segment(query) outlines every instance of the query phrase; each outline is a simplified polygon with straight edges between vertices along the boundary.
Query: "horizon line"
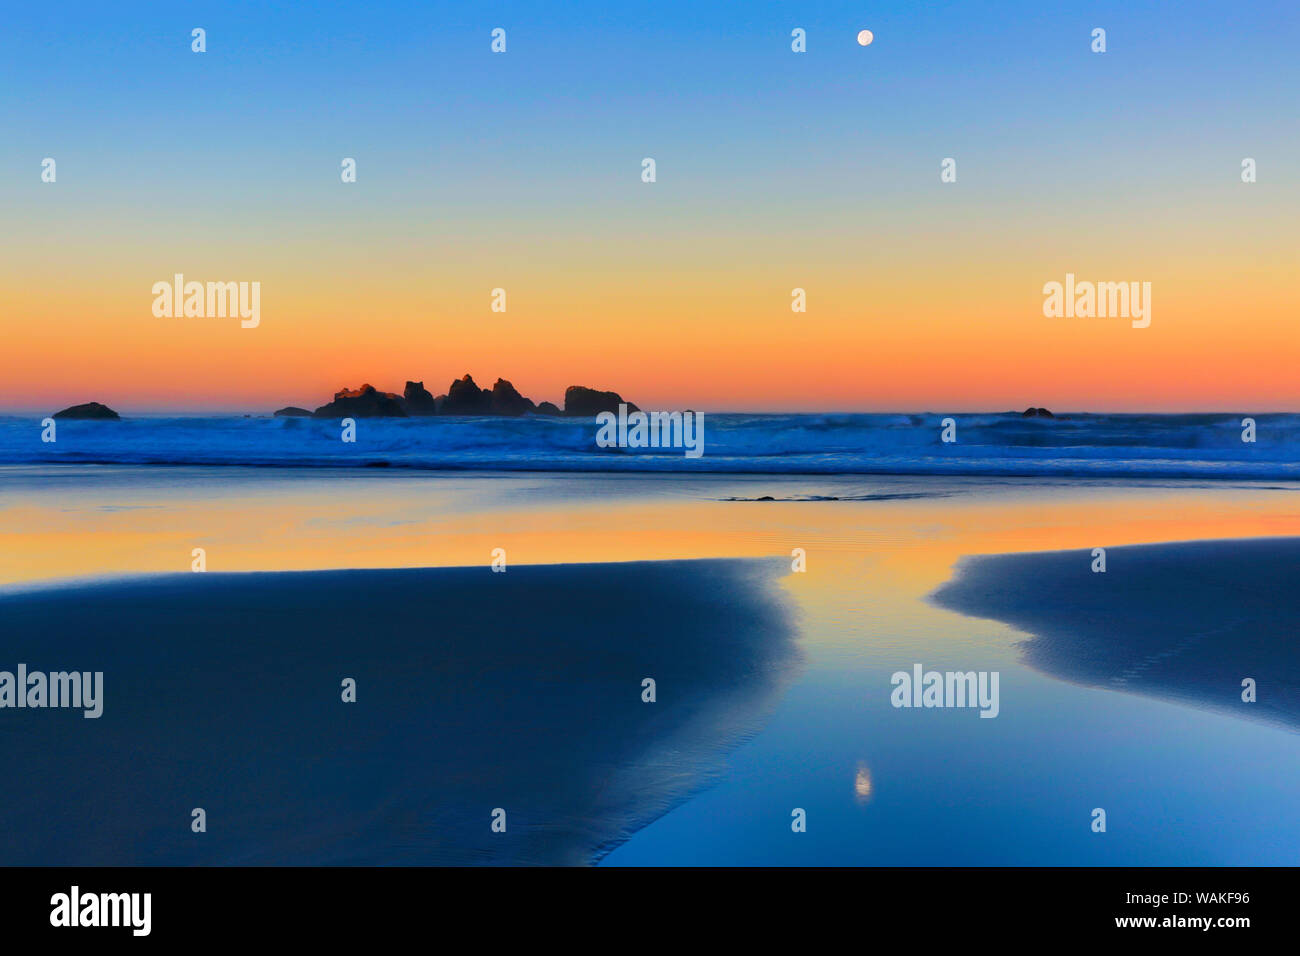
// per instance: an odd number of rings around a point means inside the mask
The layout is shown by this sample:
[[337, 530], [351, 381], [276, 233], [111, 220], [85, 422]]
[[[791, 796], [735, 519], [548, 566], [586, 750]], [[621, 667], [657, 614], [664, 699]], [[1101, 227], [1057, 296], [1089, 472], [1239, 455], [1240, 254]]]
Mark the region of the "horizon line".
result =
[[[702, 409], [691, 406], [679, 408], [641, 408], [642, 411], [689, 411], [716, 415], [1022, 415], [1027, 410], [1046, 406], [1027, 406], [1023, 408], [988, 408], [953, 410], [883, 408], [867, 409], [826, 408], [822, 409]], [[1157, 410], [1146, 408], [1094, 411], [1083, 409], [1047, 410], [1055, 417], [1071, 416], [1138, 415], [1167, 416], [1192, 415], [1275, 415], [1300, 414], [1300, 409], [1241, 410], [1207, 409]], [[156, 407], [130, 409], [129, 415], [143, 418], [166, 417], [233, 417], [272, 418], [276, 409], [269, 411], [226, 408]], [[562, 412], [559, 416], [534, 413], [517, 415], [469, 414], [445, 414], [372, 417], [396, 419], [475, 418], [574, 418]], [[0, 407], [0, 418], [15, 418], [51, 416], [63, 409], [9, 408]], [[129, 406], [114, 406], [100, 402], [124, 416]], [[295, 407], [313, 411], [304, 406], [284, 405], [280, 408]], [[62, 408], [69, 408], [88, 403], [77, 402]]]

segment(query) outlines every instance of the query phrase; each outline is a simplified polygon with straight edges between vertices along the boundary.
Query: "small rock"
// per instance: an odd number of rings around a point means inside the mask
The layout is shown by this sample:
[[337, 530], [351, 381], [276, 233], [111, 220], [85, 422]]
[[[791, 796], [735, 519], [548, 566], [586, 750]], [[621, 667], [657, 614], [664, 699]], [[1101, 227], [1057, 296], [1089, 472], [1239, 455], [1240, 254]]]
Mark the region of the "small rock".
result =
[[55, 413], [52, 417], [56, 419], [109, 420], [120, 420], [120, 416], [112, 409], [98, 402], [90, 402], [69, 407]]

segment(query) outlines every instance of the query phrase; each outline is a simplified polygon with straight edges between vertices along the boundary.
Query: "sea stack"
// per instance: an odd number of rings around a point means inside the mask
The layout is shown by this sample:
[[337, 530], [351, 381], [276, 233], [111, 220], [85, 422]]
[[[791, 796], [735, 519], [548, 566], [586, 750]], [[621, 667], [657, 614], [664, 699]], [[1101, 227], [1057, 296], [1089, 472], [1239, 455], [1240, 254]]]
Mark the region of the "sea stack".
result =
[[563, 410], [551, 401], [536, 402], [521, 394], [509, 380], [498, 378], [491, 389], [480, 388], [469, 373], [451, 383], [446, 393], [435, 397], [424, 386], [423, 381], [407, 381], [402, 394], [383, 392], [368, 383], [356, 389], [344, 388], [335, 393], [333, 401], [311, 411], [295, 406], [287, 406], [272, 413], [278, 418], [299, 417], [331, 418], [366, 417], [495, 416], [500, 417], [545, 416], [593, 417], [605, 411], [617, 414], [620, 405], [626, 405], [628, 412], [640, 411], [637, 406], [624, 400], [617, 392], [603, 391], [582, 386], [571, 386], [566, 390]]
[[638, 407], [624, 400], [618, 393], [611, 391], [602, 391], [577, 385], [568, 387], [565, 394], [564, 415], [568, 417], [594, 417], [603, 412], [618, 413], [620, 405], [626, 405], [629, 413], [639, 411]]
[[431, 416], [437, 414], [437, 407], [435, 398], [428, 390], [424, 388], [423, 381], [406, 381], [403, 396], [403, 404], [409, 416]]
[[312, 415], [316, 418], [371, 417], [408, 417], [399, 396], [389, 393], [380, 392], [371, 385], [364, 384], [358, 389], [353, 390], [345, 388], [336, 393], [333, 401], [316, 409]]
[[53, 414], [53, 419], [108, 420], [120, 420], [120, 415], [107, 406], [97, 402], [90, 402], [66, 408]]
[[492, 390], [490, 398], [490, 412], [494, 415], [516, 417], [534, 411], [535, 405], [531, 400], [521, 395], [509, 381], [498, 378]]
[[452, 382], [445, 397], [439, 406], [439, 415], [491, 415], [491, 392], [477, 386], [471, 375], [467, 373], [462, 378]]

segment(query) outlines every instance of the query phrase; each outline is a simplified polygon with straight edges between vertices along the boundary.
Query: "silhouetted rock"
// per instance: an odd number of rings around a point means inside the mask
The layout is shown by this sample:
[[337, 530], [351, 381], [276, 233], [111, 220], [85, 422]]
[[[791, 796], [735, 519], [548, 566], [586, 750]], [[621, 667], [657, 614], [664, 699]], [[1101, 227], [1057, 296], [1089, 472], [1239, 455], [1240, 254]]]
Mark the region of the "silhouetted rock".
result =
[[509, 381], [498, 378], [491, 392], [490, 407], [490, 413], [494, 415], [507, 416], [520, 416], [534, 410], [535, 406], [531, 400], [522, 396]]
[[414, 416], [429, 416], [437, 414], [437, 408], [436, 401], [432, 394], [424, 388], [423, 382], [407, 381], [404, 389], [403, 402], [408, 414]]
[[1022, 417], [1031, 417], [1054, 418], [1054, 414], [1045, 408], [1037, 407], [1031, 407], [1022, 412]]
[[[499, 377], [491, 389], [480, 388], [468, 373], [451, 383], [446, 394], [435, 397], [425, 388], [422, 381], [406, 381], [403, 395], [379, 391], [367, 383], [356, 389], [343, 388], [335, 394], [333, 401], [310, 412], [295, 405], [276, 410], [274, 417], [311, 417], [322, 418], [364, 417], [492, 416], [515, 417], [531, 414], [553, 416], [592, 417], [603, 411], [617, 412], [619, 404], [626, 404], [630, 412], [639, 410], [634, 404], [624, 401], [618, 393], [577, 386], [567, 388], [563, 410], [552, 402], [535, 403], [519, 392], [510, 381]], [[70, 409], [60, 415], [70, 417]]]
[[470, 375], [466, 374], [462, 378], [452, 382], [445, 398], [439, 407], [439, 414], [448, 415], [491, 415], [492, 393], [477, 386]]
[[312, 416], [317, 418], [370, 417], [407, 417], [407, 413], [403, 407], [401, 399], [396, 394], [380, 392], [368, 384], [363, 384], [359, 389], [353, 390], [345, 388], [336, 393], [333, 401], [316, 409]]
[[90, 402], [69, 407], [55, 413], [52, 417], [58, 419], [105, 420], [120, 420], [120, 416], [112, 409], [98, 402]]
[[581, 386], [570, 386], [565, 393], [564, 415], [571, 417], [593, 417], [605, 411], [617, 414], [620, 404], [626, 404], [629, 413], [640, 410], [634, 404], [625, 401], [618, 393], [610, 391], [601, 391]]

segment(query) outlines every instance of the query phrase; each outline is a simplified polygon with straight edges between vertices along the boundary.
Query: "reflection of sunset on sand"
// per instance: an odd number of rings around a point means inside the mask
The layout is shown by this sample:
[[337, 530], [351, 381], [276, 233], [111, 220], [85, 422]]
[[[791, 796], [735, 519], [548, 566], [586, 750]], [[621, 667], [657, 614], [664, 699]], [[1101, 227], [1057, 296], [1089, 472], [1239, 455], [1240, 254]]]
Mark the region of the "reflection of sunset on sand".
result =
[[[689, 558], [766, 558], [779, 579], [773, 594], [792, 621], [806, 666], [781, 692], [769, 719], [755, 732], [752, 722], [710, 786], [633, 833], [602, 862], [863, 863], [948, 864], [1253, 861], [1270, 845], [1282, 860], [1300, 843], [1300, 835], [1259, 807], [1291, 805], [1300, 793], [1294, 736], [1259, 723], [1143, 696], [1084, 688], [1026, 666], [1023, 631], [941, 608], [927, 600], [969, 555], [1117, 549], [1127, 544], [1300, 535], [1291, 485], [1280, 482], [1103, 482], [965, 478], [403, 473], [388, 471], [27, 466], [8, 469], [1, 575], [9, 592], [104, 574], [170, 574], [164, 581], [192, 582], [190, 550], [204, 547], [209, 572], [461, 566], [479, 601], [532, 566], [546, 565], [553, 592], [518, 619], [529, 633], [553, 620], [581, 586], [574, 567]], [[993, 721], [968, 710], [897, 710], [890, 706], [890, 674], [920, 661], [938, 670], [1000, 671], [1001, 709]], [[1139, 774], [1147, 796], [1125, 812], [1154, 835], [1147, 844], [1081, 842], [1046, 809], [1079, 800], [1084, 781]], [[642, 591], [645, 637], [682, 626], [659, 613], [670, 603], [656, 587]], [[473, 622], [474, 609], [442, 600], [426, 606], [428, 641], [438, 642], [439, 620]], [[809, 830], [793, 845], [779, 840], [769, 821], [789, 818], [791, 806], [809, 810]], [[718, 608], [739, 611], [740, 591], [719, 585], [707, 591]], [[1173, 831], [1160, 822], [1170, 812], [1208, 825]], [[504, 549], [509, 570], [502, 576], [488, 570], [494, 548]], [[1032, 593], [1038, 577], [1030, 560], [1017, 582]], [[616, 648], [631, 633], [613, 623], [605, 638]], [[106, 665], [106, 718], [114, 707], [113, 672]], [[794, 548], [807, 552], [806, 572], [790, 572]], [[659, 681], [657, 708], [672, 697], [674, 681]], [[148, 608], [148, 580], [134, 586]], [[311, 647], [311, 628], [294, 639]], [[193, 640], [183, 628], [174, 646]]]
[[[1300, 534], [1300, 517], [1284, 506], [1287, 494], [1274, 484], [1206, 485], [1151, 482], [1122, 486], [1106, 483], [891, 477], [691, 477], [672, 475], [386, 474], [292, 474], [256, 469], [117, 469], [112, 481], [96, 466], [13, 469], [24, 493], [4, 510], [9, 549], [0, 554], [0, 584], [68, 577], [189, 570], [191, 548], [206, 547], [211, 570], [234, 571], [340, 568], [459, 566], [487, 560], [493, 548], [506, 547], [511, 565], [724, 557], [775, 557], [804, 546], [814, 563], [866, 561], [910, 595], [921, 595], [945, 581], [953, 564], [965, 555], [1058, 550], [1185, 540]], [[859, 501], [743, 502], [720, 499], [754, 497], [776, 490], [785, 495], [908, 493], [918, 497]], [[814, 589], [830, 585], [829, 576], [809, 575], [793, 584]]]

